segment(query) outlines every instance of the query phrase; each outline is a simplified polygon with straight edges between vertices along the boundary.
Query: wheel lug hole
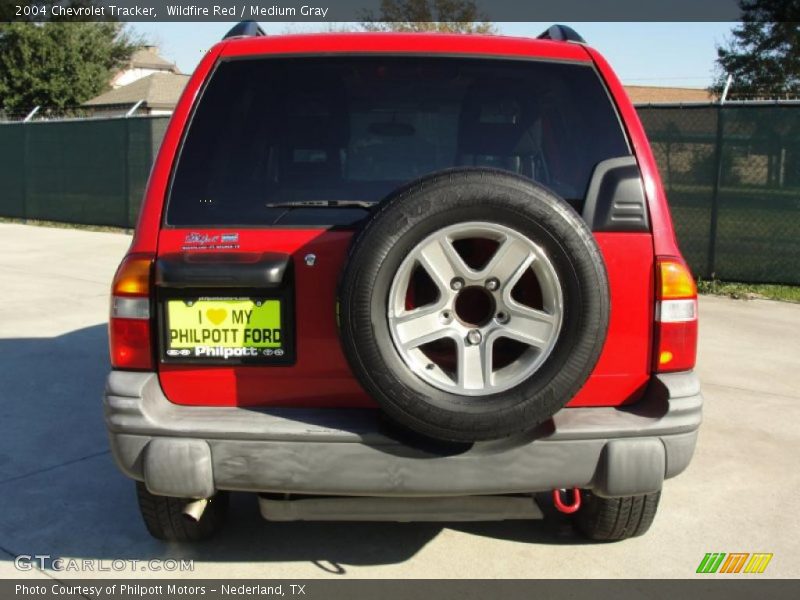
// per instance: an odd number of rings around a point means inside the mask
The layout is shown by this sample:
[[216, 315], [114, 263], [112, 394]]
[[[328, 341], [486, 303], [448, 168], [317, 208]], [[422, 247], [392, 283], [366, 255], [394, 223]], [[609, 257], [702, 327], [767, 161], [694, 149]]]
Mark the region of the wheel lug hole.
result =
[[508, 323], [509, 319], [509, 315], [504, 312], [498, 312], [496, 316], [496, 318], [497, 322], [503, 324]]
[[456, 277], [451, 280], [450, 285], [451, 289], [455, 291], [458, 291], [464, 288], [465, 283], [462, 277]]
[[485, 285], [486, 289], [490, 291], [494, 291], [498, 290], [500, 286], [500, 281], [496, 278], [493, 277], [486, 280]]
[[475, 328], [467, 333], [467, 342], [472, 345], [480, 344], [482, 339], [482, 335], [480, 331]]
[[452, 319], [452, 313], [448, 310], [446, 310], [441, 313], [441, 321], [445, 323], [449, 323]]

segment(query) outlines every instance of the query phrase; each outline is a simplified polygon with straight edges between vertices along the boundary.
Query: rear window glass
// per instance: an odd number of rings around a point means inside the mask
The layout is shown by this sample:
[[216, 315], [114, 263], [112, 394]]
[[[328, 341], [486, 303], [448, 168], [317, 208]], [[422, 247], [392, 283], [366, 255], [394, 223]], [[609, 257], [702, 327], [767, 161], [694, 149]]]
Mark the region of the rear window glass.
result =
[[281, 203], [340, 200], [376, 202], [403, 183], [431, 172], [455, 166], [488, 166], [522, 174], [547, 186], [579, 207], [597, 162], [630, 153], [615, 110], [592, 66], [539, 61], [416, 57], [369, 57], [281, 58], [237, 60], [220, 63], [208, 84], [189, 126], [174, 175], [166, 220], [171, 225], [206, 225], [331, 224], [355, 221], [365, 213], [358, 208], [306, 209], [268, 206]]

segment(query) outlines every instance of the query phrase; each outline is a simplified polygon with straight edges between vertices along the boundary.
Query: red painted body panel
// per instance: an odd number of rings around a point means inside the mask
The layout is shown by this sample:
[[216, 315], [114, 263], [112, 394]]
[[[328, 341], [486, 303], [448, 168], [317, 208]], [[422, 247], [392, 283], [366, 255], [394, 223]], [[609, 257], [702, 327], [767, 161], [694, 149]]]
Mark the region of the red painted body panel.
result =
[[269, 54], [302, 54], [317, 55], [327, 53], [351, 53], [360, 52], [412, 54], [417, 53], [517, 57], [534, 57], [555, 60], [590, 62], [590, 58], [583, 46], [535, 39], [497, 36], [426, 33], [371, 33], [363, 32], [344, 34], [313, 34], [243, 38], [229, 41], [222, 50], [222, 57], [254, 56]]
[[654, 281], [654, 259], [652, 251], [652, 236], [648, 234], [614, 233], [597, 233], [595, 237], [602, 251], [608, 273], [611, 302], [610, 324], [602, 354], [589, 380], [568, 406], [610, 406], [634, 402], [638, 399], [650, 377], [653, 328]]
[[[239, 231], [241, 252], [268, 251], [292, 254], [296, 283], [296, 309], [297, 363], [291, 367], [160, 366], [160, 380], [167, 397], [179, 404], [204, 405], [352, 407], [375, 406], [374, 402], [363, 392], [348, 367], [340, 348], [335, 317], [335, 291], [351, 236], [350, 232], [296, 229], [244, 229]], [[653, 268], [652, 239], [649, 234], [605, 233], [596, 236], [606, 261], [611, 292], [611, 321], [604, 350], [589, 381], [573, 400], [571, 406], [616, 405], [635, 400], [649, 378], [653, 313]], [[180, 253], [185, 235], [191, 231], [212, 235], [221, 234], [223, 230], [167, 230], [161, 231], [158, 250], [164, 254]], [[314, 267], [306, 267], [302, 257], [313, 252], [318, 259]]]
[[[654, 253], [679, 257], [665, 197], [644, 131], [622, 86], [603, 58], [592, 50], [578, 44], [485, 36], [398, 34], [349, 34], [345, 35], [309, 35], [242, 39], [223, 42], [211, 49], [192, 76], [173, 115], [152, 172], [131, 251], [164, 254], [179, 252], [189, 230], [161, 229], [164, 202], [172, 168], [183, 131], [204, 82], [219, 58], [271, 54], [310, 54], [354, 52], [430, 53], [541, 58], [595, 63], [616, 103], [642, 170], [654, 234], [604, 233], [596, 236], [607, 265], [611, 290], [611, 323], [603, 353], [589, 381], [569, 405], [573, 406], [614, 405], [635, 401], [649, 378], [651, 365], [654, 291]], [[291, 406], [375, 406], [351, 374], [339, 346], [335, 315], [335, 289], [352, 233], [319, 229], [240, 229], [240, 251], [269, 251], [290, 253], [293, 258], [296, 277], [296, 315], [297, 363], [288, 367], [204, 367], [160, 365], [160, 382], [167, 396], [175, 403], [196, 405]], [[315, 268], [305, 267], [303, 256], [311, 251], [318, 256]], [[222, 230], [190, 230], [214, 235]]]
[[628, 135], [641, 171], [648, 203], [655, 254], [661, 256], [683, 257], [678, 248], [667, 200], [653, 155], [643, 127], [637, 113], [621, 83], [605, 59], [595, 50], [587, 47], [586, 49], [606, 83]]

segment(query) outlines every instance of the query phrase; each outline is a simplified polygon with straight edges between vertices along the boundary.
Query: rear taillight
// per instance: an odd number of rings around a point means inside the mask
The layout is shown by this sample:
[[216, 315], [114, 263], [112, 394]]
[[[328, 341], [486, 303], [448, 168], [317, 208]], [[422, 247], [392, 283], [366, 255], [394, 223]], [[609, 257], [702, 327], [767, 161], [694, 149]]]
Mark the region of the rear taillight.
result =
[[145, 254], [130, 254], [122, 261], [113, 280], [109, 327], [109, 340], [111, 364], [115, 368], [149, 370], [153, 368], [153, 355], [151, 339], [150, 291], [153, 256]]
[[654, 370], [658, 372], [684, 371], [694, 369], [696, 357], [698, 325], [697, 318], [697, 295], [695, 282], [688, 268], [680, 259], [670, 258], [661, 258], [657, 261], [656, 282], [655, 343]]

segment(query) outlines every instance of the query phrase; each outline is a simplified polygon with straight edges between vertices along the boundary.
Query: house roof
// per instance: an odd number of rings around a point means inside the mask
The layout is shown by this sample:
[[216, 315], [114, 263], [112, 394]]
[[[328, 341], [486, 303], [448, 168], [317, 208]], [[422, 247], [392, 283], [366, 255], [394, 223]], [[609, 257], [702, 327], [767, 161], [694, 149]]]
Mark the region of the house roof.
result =
[[84, 106], [131, 105], [143, 99], [145, 107], [160, 109], [171, 109], [175, 107], [190, 76], [168, 72], [158, 72], [139, 79], [130, 84], [102, 94], [84, 103]]
[[666, 87], [626, 85], [624, 87], [630, 99], [633, 104], [686, 103], [705, 103], [714, 101], [717, 97], [706, 89], [700, 88]]
[[149, 69], [154, 70], [171, 71], [177, 74], [179, 71], [176, 65], [161, 57], [158, 53], [158, 48], [154, 46], [145, 46], [135, 51], [131, 57], [128, 68]]

